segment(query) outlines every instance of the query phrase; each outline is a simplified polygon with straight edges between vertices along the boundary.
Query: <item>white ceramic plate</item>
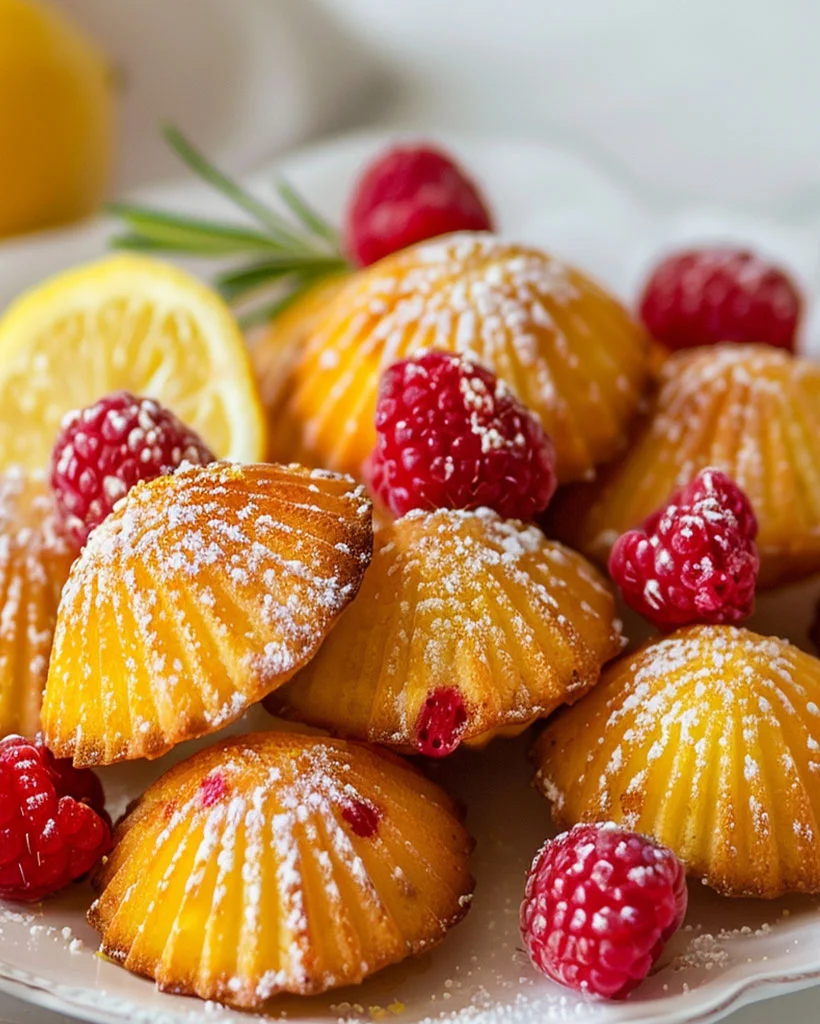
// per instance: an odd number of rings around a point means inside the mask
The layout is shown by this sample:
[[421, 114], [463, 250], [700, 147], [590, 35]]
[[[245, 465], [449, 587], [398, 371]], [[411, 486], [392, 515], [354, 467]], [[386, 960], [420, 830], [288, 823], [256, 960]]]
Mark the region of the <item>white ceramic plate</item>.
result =
[[[544, 1021], [651, 1022], [715, 1021], [742, 1004], [820, 982], [820, 901], [801, 899], [770, 904], [723, 900], [694, 885], [687, 926], [672, 943], [658, 969], [626, 1004], [607, 1004], [582, 1000], [535, 975], [518, 948], [517, 913], [525, 869], [550, 830], [547, 804], [530, 789], [525, 739], [512, 742], [498, 741], [482, 754], [463, 753], [435, 769], [439, 776], [469, 807], [468, 823], [479, 841], [474, 862], [479, 889], [470, 915], [437, 951], [420, 961], [390, 969], [359, 988], [309, 1000], [273, 1002], [269, 1013], [313, 1024], [339, 1020], [394, 1020], [408, 1024], [441, 1018], [492, 1024], [540, 1024]], [[505, 235], [542, 245], [583, 265], [629, 299], [646, 264], [664, 247], [686, 239], [731, 239], [755, 244], [790, 264], [809, 290], [818, 279], [818, 224], [796, 228], [725, 216], [713, 211], [652, 209], [576, 157], [540, 144], [463, 138], [449, 139], [491, 194]], [[190, 999], [160, 994], [148, 983], [95, 956], [95, 935], [83, 921], [90, 890], [82, 885], [32, 911], [0, 903], [0, 988], [30, 1001], [106, 1024], [204, 1024], [208, 1022], [247, 1022], [249, 1016]], [[284, 164], [286, 174], [327, 213], [337, 218], [354, 170], [384, 139], [369, 136], [343, 140], [298, 155]], [[803, 647], [818, 586], [811, 583], [762, 600], [753, 626], [788, 636]], [[116, 812], [185, 750], [157, 763], [116, 767], [101, 773]], [[62, 236], [59, 252], [37, 246], [43, 268], [93, 255], [105, 232], [93, 227]], [[209, 204], [201, 191], [173, 196], [204, 210]], [[261, 711], [239, 728], [269, 727], [271, 721]], [[807, 329], [807, 347], [813, 331], [811, 317]]]

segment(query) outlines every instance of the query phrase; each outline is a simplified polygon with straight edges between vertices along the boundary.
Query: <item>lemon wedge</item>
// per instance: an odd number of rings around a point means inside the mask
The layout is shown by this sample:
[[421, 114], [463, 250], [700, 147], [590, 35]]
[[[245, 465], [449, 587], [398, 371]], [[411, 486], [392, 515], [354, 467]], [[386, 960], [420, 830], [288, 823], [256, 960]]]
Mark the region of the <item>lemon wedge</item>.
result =
[[126, 390], [158, 399], [201, 435], [218, 457], [249, 463], [263, 458], [266, 446], [264, 418], [243, 336], [228, 307], [216, 293], [191, 275], [163, 262], [141, 256], [117, 255], [61, 273], [18, 298], [0, 320], [0, 469], [15, 464], [30, 468], [46, 467], [64, 413], [83, 407], [114, 391]]

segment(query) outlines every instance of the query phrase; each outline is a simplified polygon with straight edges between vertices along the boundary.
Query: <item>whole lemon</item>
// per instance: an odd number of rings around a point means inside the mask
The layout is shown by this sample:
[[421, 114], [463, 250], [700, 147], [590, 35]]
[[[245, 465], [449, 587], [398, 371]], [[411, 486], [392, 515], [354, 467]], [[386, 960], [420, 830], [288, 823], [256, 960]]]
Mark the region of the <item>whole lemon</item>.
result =
[[112, 146], [113, 100], [108, 65], [94, 44], [54, 6], [39, 0], [0, 0], [0, 237], [75, 220], [93, 211], [104, 197], [109, 179]]

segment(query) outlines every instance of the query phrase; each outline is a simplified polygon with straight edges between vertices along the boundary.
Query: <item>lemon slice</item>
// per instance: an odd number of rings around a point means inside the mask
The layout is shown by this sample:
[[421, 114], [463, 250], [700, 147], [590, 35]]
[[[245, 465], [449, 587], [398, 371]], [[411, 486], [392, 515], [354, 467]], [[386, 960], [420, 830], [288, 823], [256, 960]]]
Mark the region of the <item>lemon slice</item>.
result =
[[141, 256], [117, 255], [64, 272], [19, 297], [0, 320], [0, 469], [15, 464], [32, 469], [46, 466], [63, 416], [69, 410], [85, 407], [105, 395], [123, 389], [157, 398], [199, 433], [218, 457], [247, 462], [260, 461], [266, 448], [264, 420], [244, 339], [226, 304], [212, 290], [188, 274], [162, 262]]

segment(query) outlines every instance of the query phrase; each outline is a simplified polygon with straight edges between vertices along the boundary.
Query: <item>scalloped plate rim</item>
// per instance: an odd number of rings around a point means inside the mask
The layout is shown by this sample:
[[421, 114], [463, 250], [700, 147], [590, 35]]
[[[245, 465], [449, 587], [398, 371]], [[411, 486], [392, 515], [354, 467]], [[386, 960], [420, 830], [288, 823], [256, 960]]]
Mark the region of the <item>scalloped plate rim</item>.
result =
[[[115, 997], [96, 989], [57, 985], [47, 979], [17, 968], [0, 959], [0, 990], [21, 1000], [55, 1012], [78, 1012], [91, 1024], [191, 1024], [196, 1018], [198, 1009], [203, 1020], [211, 1020], [218, 1024], [219, 1018], [205, 1011], [195, 1000], [191, 1000], [191, 1012], [177, 1012], [144, 1007], [127, 998]], [[712, 1024], [746, 1005], [776, 998], [777, 994], [797, 992], [820, 984], [820, 958], [816, 968], [791, 973], [775, 972], [771, 975], [759, 975], [736, 981], [729, 992], [714, 991], [712, 998], [697, 1007], [687, 1006], [688, 998], [678, 997], [673, 1008], [663, 1018], [648, 1016], [663, 1007], [664, 1000], [629, 1004], [636, 1014], [632, 1019], [635, 1023], [652, 1020], [657, 1024]], [[493, 1010], [486, 1010], [476, 1015], [470, 1015], [471, 1024], [491, 1024], [496, 1015]], [[688, 994], [694, 997], [708, 989], [694, 989]], [[251, 1014], [246, 1019], [260, 1019]]]

